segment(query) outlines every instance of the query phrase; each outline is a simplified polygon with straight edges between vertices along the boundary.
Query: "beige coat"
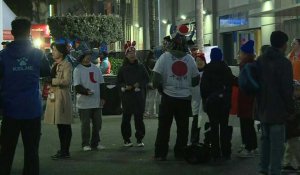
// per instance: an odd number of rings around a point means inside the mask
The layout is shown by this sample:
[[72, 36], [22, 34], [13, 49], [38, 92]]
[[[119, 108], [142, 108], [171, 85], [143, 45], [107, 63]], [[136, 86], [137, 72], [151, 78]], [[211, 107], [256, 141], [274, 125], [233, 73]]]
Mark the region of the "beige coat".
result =
[[72, 109], [72, 102], [71, 97], [70, 88], [72, 81], [72, 65], [65, 59], [60, 63], [58, 64], [56, 78], [52, 78], [52, 86], [49, 91], [54, 93], [54, 100], [50, 100], [49, 96], [46, 104], [46, 108], [44, 116], [44, 122], [50, 124], [70, 124], [73, 122]]

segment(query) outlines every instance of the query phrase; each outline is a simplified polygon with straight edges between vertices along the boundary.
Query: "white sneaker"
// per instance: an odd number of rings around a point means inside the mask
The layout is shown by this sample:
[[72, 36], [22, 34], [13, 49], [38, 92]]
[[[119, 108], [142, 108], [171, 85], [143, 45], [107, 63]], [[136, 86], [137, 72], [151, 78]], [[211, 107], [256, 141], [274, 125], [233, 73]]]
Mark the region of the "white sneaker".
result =
[[254, 157], [254, 155], [252, 151], [249, 151], [245, 149], [243, 150], [242, 151], [238, 153], [238, 157], [243, 158], [249, 158]]
[[127, 147], [132, 147], [133, 145], [133, 143], [131, 142], [124, 142], [124, 145], [122, 146]]
[[144, 147], [144, 143], [142, 142], [138, 142], [137, 145], [137, 147]]
[[82, 148], [84, 152], [89, 151], [91, 151], [92, 150], [90, 146], [85, 146]]
[[107, 149], [106, 148], [106, 147], [100, 144], [97, 146], [98, 151], [99, 150]]
[[259, 156], [260, 154], [259, 150], [257, 149], [251, 151], [254, 156]]

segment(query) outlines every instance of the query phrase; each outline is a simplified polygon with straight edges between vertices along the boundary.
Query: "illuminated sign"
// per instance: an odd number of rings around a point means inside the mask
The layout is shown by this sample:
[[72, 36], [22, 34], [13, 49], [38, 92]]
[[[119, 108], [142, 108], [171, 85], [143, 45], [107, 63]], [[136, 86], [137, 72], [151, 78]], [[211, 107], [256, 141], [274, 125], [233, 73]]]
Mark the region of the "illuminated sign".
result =
[[221, 16], [220, 15], [219, 20], [220, 28], [222, 28], [235, 27], [248, 25], [248, 17], [246, 13], [235, 13], [237, 14], [232, 14]]

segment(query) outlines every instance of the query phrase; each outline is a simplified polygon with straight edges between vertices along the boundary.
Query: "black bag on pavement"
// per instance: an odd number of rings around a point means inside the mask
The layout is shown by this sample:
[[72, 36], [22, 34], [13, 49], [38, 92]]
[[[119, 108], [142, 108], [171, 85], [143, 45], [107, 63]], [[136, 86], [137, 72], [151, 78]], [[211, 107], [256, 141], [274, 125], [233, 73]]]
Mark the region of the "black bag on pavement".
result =
[[210, 148], [208, 146], [201, 143], [202, 144], [193, 144], [186, 147], [184, 151], [184, 159], [190, 164], [201, 164], [209, 162], [210, 158]]

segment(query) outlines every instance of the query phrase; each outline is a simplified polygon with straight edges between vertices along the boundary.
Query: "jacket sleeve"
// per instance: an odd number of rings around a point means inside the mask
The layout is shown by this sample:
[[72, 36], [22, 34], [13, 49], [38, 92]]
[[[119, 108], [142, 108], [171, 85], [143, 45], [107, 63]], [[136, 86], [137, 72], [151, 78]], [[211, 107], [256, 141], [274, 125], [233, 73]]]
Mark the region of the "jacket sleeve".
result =
[[50, 64], [45, 54], [42, 54], [41, 62], [40, 71], [40, 77], [49, 77], [50, 75]]
[[124, 70], [122, 65], [119, 69], [117, 77], [117, 84], [118, 84], [120, 88], [125, 87], [126, 83], [125, 85], [125, 81], [123, 76], [123, 72]]
[[280, 81], [281, 83], [280, 88], [281, 86], [281, 92], [284, 103], [286, 106], [287, 111], [290, 115], [293, 114], [293, 113], [295, 109], [294, 108], [293, 91], [294, 93], [293, 80], [293, 75], [292, 66], [290, 61], [286, 61], [286, 65], [284, 70], [283, 68], [281, 79]]
[[63, 68], [62, 72], [63, 70], [63, 78], [53, 78], [52, 81], [52, 85], [61, 86], [69, 86], [71, 84], [72, 78], [72, 67], [70, 63], [69, 63]]

